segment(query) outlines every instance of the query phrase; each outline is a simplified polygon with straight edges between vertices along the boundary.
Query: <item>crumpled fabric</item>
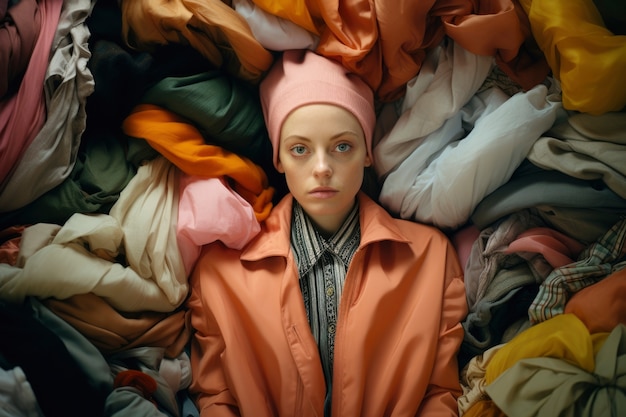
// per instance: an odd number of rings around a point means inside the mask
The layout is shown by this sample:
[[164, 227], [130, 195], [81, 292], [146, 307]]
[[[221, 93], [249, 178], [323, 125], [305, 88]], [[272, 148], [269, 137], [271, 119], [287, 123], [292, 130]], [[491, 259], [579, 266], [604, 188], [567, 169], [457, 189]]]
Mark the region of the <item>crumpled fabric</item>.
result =
[[[42, 86], [45, 81], [49, 60], [50, 52], [59, 22], [61, 10], [63, 3], [56, 0], [40, 0], [39, 5], [39, 11], [41, 18], [41, 29], [29, 63], [18, 91], [0, 101], [0, 191], [14, 167], [46, 121], [46, 109], [44, 93]], [[0, 203], [6, 203], [3, 199]]]
[[41, 19], [38, 2], [34, 0], [21, 0], [4, 10], [0, 10], [0, 99], [16, 90], [20, 83], [30, 60], [41, 28]]
[[155, 0], [125, 0], [120, 2], [122, 13], [122, 33], [124, 40], [129, 46], [139, 50], [152, 50], [156, 45], [175, 44], [188, 44], [199, 52], [218, 68], [224, 69], [228, 73], [253, 83], [257, 83], [273, 63], [273, 56], [256, 40], [244, 18], [225, 2], [218, 0], [180, 0], [163, 2]]
[[88, 215], [76, 213], [60, 228], [49, 244], [38, 250], [25, 260], [23, 269], [12, 267], [0, 267], [0, 298], [18, 302], [29, 295], [42, 298], [53, 297], [64, 299], [76, 294], [92, 292], [103, 297], [115, 308], [121, 311], [151, 311], [169, 312], [181, 305], [188, 293], [188, 282], [177, 244], [175, 227], [178, 209], [178, 172], [174, 165], [161, 156], [139, 167], [137, 173], [125, 188], [109, 214]]
[[219, 146], [242, 157], [248, 158], [266, 170], [270, 168], [274, 170], [272, 162], [272, 148], [264, 120], [260, 101], [257, 92], [247, 87], [241, 82], [219, 71], [207, 71], [193, 75], [180, 77], [168, 76], [153, 84], [142, 96], [141, 103], [159, 106], [182, 117], [198, 129], [207, 143]]
[[[51, 47], [51, 51], [43, 85], [38, 86], [45, 98], [45, 122], [32, 140], [25, 149], [13, 168], [13, 172], [5, 179], [0, 188], [0, 212], [14, 210], [27, 204], [64, 181], [71, 173], [77, 157], [82, 135], [86, 127], [86, 98], [94, 92], [94, 79], [87, 65], [91, 55], [88, 44], [90, 33], [86, 23], [96, 0], [65, 0], [63, 6]], [[21, 123], [27, 124], [21, 113], [18, 117]]]
[[76, 329], [104, 355], [109, 355], [140, 346], [151, 346], [165, 348], [165, 357], [174, 358], [182, 352], [192, 333], [189, 314], [187, 310], [181, 308], [171, 312], [144, 311], [127, 313], [116, 310], [104, 299], [92, 293], [78, 294], [63, 300], [49, 298], [41, 301], [49, 310]]
[[484, 389], [493, 401], [506, 415], [520, 417], [587, 417], [620, 417], [626, 415], [626, 325], [620, 324], [613, 329], [604, 342], [592, 361], [593, 365], [590, 369], [557, 357], [533, 357], [519, 360]]
[[612, 273], [626, 267], [626, 260], [624, 256], [624, 249], [626, 245], [626, 218], [621, 218], [600, 238], [586, 248], [580, 255], [576, 262], [554, 269], [550, 274], [541, 284], [539, 290], [528, 311], [531, 322], [536, 323], [549, 319], [563, 313], [566, 304], [573, 294], [603, 279]]
[[484, 197], [508, 181], [516, 169], [524, 160], [531, 146], [554, 122], [561, 107], [560, 100], [553, 91], [540, 84], [525, 93], [519, 93], [510, 97], [495, 87], [475, 95], [459, 112], [446, 121], [442, 127], [428, 136], [383, 182], [380, 194], [380, 201], [383, 206], [401, 218], [427, 223], [443, 229], [455, 229], [466, 223], [475, 208]]
[[232, 181], [232, 188], [244, 198], [254, 209], [257, 220], [261, 221], [268, 217], [273, 204], [272, 199], [274, 190], [269, 184], [265, 171], [250, 160], [228, 151], [219, 146], [207, 144], [199, 130], [184, 118], [172, 112], [155, 105], [143, 104], [135, 107], [133, 111], [124, 121], [122, 126], [124, 133], [132, 137], [144, 139], [162, 155], [173, 163], [183, 172], [190, 175], [219, 178], [226, 177]]
[[[547, 170], [556, 170], [575, 178], [592, 181], [601, 181], [624, 200], [626, 200], [626, 148], [626, 112], [608, 112], [601, 115], [594, 115], [583, 113], [575, 113], [569, 116], [565, 121], [555, 124], [550, 130], [537, 140], [530, 150], [527, 157], [529, 161], [538, 166]], [[626, 35], [623, 42], [626, 43]]]
[[606, 28], [601, 15], [592, 0], [519, 0], [529, 19], [532, 32], [537, 43], [545, 55], [555, 77], [561, 82], [564, 108], [596, 115], [611, 111], [621, 111], [626, 105], [626, 79], [623, 75], [626, 71], [626, 36], [614, 34]]
[[591, 333], [602, 332], [608, 332], [619, 324], [626, 324], [626, 267], [611, 274], [602, 280], [579, 291], [572, 296], [565, 306], [564, 313], [573, 313], [583, 321]]
[[230, 188], [224, 178], [205, 178], [183, 174], [180, 180], [180, 192], [179, 209], [176, 229], [178, 244], [187, 275], [189, 275], [199, 257], [203, 246], [216, 241], [220, 241], [228, 247], [240, 249], [259, 233], [261, 227], [250, 204]]
[[304, 28], [320, 35], [320, 41], [316, 51], [324, 56], [338, 59], [344, 66], [362, 77], [375, 92], [376, 97], [383, 102], [390, 102], [402, 97], [406, 83], [419, 73], [427, 51], [448, 37], [475, 54], [494, 57], [497, 62], [509, 76], [528, 89], [542, 81], [549, 72], [542, 54], [534, 54], [525, 46], [533, 41], [527, 19], [522, 10], [512, 0], [496, 1], [440, 0], [415, 1], [407, 0], [353, 0], [347, 3], [335, 0], [313, 0], [292, 2], [268, 0], [254, 0], [255, 4], [282, 17], [290, 19]]
[[[232, 7], [246, 20], [252, 31], [255, 37], [265, 48], [275, 51], [282, 51], [292, 49], [309, 49], [314, 50], [319, 42], [319, 36], [296, 24], [292, 21], [275, 15], [266, 11], [254, 4], [252, 0], [232, 0]], [[314, 26], [311, 30], [315, 31]]]
[[[425, 57], [419, 73], [407, 83], [404, 97], [397, 102], [386, 104], [377, 119], [376, 130], [374, 134], [374, 167], [378, 176], [382, 179], [404, 161], [428, 136], [442, 127], [447, 120], [459, 112], [475, 94], [484, 82], [494, 64], [491, 57], [477, 55], [468, 51], [456, 42], [447, 40], [432, 48]], [[393, 114], [389, 121], [384, 120], [383, 113]], [[383, 123], [391, 126], [387, 130]]]

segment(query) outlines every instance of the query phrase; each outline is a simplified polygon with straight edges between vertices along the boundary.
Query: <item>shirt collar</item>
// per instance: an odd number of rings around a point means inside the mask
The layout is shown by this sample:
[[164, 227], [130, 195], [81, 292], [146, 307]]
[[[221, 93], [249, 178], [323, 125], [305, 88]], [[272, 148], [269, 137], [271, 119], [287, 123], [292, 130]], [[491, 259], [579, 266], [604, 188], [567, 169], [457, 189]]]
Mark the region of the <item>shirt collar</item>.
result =
[[358, 201], [354, 206], [340, 228], [328, 239], [324, 238], [319, 232], [309, 217], [304, 211], [299, 203], [294, 199], [291, 232], [291, 245], [293, 249], [298, 267], [300, 277], [304, 276], [317, 262], [326, 251], [333, 253], [339, 257], [347, 268], [355, 251], [359, 247], [360, 239], [359, 206]]

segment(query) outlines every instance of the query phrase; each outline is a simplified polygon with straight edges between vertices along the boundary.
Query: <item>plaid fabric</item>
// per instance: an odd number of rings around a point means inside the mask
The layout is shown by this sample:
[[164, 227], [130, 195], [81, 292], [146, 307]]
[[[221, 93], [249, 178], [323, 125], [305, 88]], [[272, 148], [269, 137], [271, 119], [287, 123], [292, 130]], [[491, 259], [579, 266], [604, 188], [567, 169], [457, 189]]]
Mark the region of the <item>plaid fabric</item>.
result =
[[613, 226], [596, 242], [587, 247], [580, 255], [578, 261], [553, 270], [540, 286], [538, 293], [529, 308], [529, 316], [531, 323], [535, 324], [546, 320], [564, 312], [565, 306], [571, 295], [584, 288], [601, 280], [610, 274], [626, 267], [624, 248], [626, 237], [626, 218], [622, 218]]

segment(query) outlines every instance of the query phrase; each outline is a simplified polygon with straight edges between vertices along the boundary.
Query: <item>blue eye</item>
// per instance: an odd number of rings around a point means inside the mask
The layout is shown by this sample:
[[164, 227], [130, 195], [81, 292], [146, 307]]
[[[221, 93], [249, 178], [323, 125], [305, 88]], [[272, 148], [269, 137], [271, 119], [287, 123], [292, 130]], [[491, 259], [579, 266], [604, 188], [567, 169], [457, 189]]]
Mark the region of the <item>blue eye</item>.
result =
[[349, 151], [352, 147], [350, 144], [346, 143], [341, 143], [337, 145], [336, 149], [340, 152], [345, 152]]
[[306, 147], [302, 145], [297, 145], [295, 146], [294, 146], [290, 149], [293, 154], [298, 155], [304, 155], [306, 152]]

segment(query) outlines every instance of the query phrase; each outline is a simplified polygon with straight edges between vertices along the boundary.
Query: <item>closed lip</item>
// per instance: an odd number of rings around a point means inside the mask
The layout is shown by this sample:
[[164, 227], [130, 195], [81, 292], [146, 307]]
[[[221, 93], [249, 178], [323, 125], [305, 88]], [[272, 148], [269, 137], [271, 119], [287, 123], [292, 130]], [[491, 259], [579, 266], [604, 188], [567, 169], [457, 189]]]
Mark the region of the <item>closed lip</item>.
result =
[[334, 195], [339, 191], [331, 187], [317, 187], [310, 191], [309, 195], [313, 195], [319, 198], [326, 198], [334, 196]]

